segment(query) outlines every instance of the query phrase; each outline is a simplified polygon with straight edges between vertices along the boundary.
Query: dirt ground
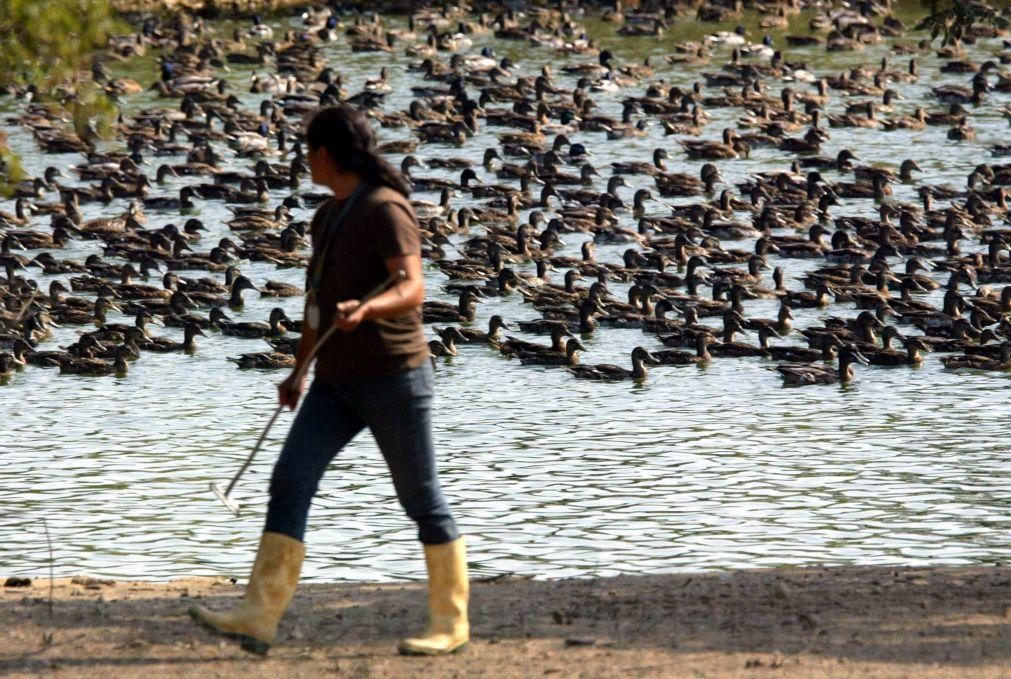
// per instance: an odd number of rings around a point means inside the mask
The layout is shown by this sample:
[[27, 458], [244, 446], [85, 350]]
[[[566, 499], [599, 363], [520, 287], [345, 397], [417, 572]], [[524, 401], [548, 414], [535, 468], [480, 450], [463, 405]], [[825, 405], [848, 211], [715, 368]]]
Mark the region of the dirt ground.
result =
[[982, 568], [810, 568], [553, 581], [510, 579], [473, 583], [471, 607], [473, 641], [461, 654], [440, 658], [409, 658], [396, 655], [396, 640], [424, 625], [424, 588], [420, 585], [323, 584], [302, 586], [281, 626], [278, 643], [265, 660], [246, 654], [232, 643], [195, 628], [184, 612], [193, 600], [222, 608], [242, 592], [232, 582], [198, 579], [156, 583], [96, 581], [86, 578], [56, 580], [50, 616], [49, 580], [38, 580], [22, 587], [4, 586], [0, 606], [0, 675], [80, 677], [319, 677], [615, 677], [1011, 677], [1011, 567]]

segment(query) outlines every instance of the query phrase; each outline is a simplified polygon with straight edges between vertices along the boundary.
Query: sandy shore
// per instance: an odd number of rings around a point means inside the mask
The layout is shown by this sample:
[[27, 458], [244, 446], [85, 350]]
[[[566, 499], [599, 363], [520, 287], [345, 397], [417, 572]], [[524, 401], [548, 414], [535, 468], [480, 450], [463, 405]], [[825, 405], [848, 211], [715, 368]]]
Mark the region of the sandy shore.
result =
[[302, 586], [283, 622], [277, 647], [262, 661], [194, 627], [184, 613], [192, 600], [222, 607], [242, 591], [232, 582], [201, 579], [173, 581], [166, 584], [57, 579], [49, 615], [49, 580], [36, 580], [26, 587], [4, 586], [0, 611], [0, 676], [266, 676], [432, 677], [1008, 677], [1011, 670], [1011, 568], [814, 568], [556, 581], [504, 580], [474, 583], [472, 598], [473, 643], [461, 655], [433, 659], [405, 658], [395, 655], [396, 640], [424, 624], [423, 589], [420, 585], [331, 584]]

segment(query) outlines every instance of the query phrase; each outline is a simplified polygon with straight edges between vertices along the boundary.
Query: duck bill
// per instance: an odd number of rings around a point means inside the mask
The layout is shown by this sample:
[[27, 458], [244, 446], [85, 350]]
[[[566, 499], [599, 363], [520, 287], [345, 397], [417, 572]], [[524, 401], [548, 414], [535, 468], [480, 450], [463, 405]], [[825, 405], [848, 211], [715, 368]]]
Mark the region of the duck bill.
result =
[[869, 360], [861, 353], [853, 350], [852, 354], [855, 361], [863, 365], [869, 365]]

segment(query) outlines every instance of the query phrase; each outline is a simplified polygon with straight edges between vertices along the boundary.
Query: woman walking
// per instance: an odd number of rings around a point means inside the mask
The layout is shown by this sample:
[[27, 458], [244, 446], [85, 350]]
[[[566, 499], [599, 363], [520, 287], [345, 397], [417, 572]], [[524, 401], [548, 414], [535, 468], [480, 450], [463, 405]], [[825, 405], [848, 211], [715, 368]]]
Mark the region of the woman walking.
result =
[[[216, 612], [197, 606], [190, 609], [191, 617], [214, 631], [238, 638], [244, 649], [265, 655], [275, 638], [278, 623], [294, 594], [305, 551], [303, 540], [311, 500], [331, 459], [364, 428], [368, 426], [385, 458], [401, 505], [417, 525], [429, 575], [429, 625], [421, 636], [400, 642], [401, 653], [433, 655], [453, 652], [469, 641], [467, 606], [469, 591], [465, 547], [438, 482], [432, 441], [430, 411], [433, 389], [433, 376], [420, 314], [424, 293], [418, 223], [408, 199], [409, 184], [378, 154], [373, 133], [364, 115], [346, 106], [319, 110], [308, 123], [306, 139], [313, 182], [330, 188], [334, 197], [321, 204], [312, 221], [313, 258], [310, 262], [303, 331], [296, 355], [296, 370], [278, 386], [280, 403], [294, 410], [304, 389], [306, 378], [296, 379], [318, 337], [333, 323], [339, 330], [318, 350], [315, 376], [273, 471], [266, 522], [243, 601], [230, 611]], [[363, 303], [358, 302], [368, 291], [397, 271], [405, 272], [397, 285]]]

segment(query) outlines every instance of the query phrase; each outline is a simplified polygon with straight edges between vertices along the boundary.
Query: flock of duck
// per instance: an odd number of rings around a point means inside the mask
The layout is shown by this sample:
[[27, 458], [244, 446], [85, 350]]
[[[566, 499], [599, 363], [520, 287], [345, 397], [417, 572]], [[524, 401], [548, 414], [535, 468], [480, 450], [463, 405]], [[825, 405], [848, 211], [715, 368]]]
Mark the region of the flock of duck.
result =
[[[439, 202], [414, 201], [423, 229], [425, 258], [447, 278], [444, 287], [458, 302], [425, 301], [433, 361], [476, 343], [527, 365], [560, 366], [579, 379], [644, 379], [648, 366], [697, 364], [733, 357], [763, 357], [791, 385], [848, 382], [856, 365], [917, 366], [933, 350], [949, 369], [1011, 370], [1011, 230], [1006, 228], [1011, 165], [998, 162], [1011, 147], [994, 145], [960, 187], [916, 184], [923, 170], [913, 157], [892, 168], [860, 164], [860, 148], [823, 153], [834, 128], [859, 127], [888, 132], [945, 126], [955, 154], [973, 137], [973, 116], [994, 108], [1011, 118], [1011, 45], [993, 28], [975, 27], [963, 41], [988, 41], [989, 59], [971, 62], [962, 43], [936, 51], [927, 40], [898, 41], [907, 30], [885, 3], [711, 2], [643, 4], [637, 8], [507, 10], [474, 16], [452, 9], [416, 13], [399, 29], [377, 16], [308, 10], [299, 29], [282, 32], [256, 18], [227, 37], [199, 18], [146, 19], [134, 35], [115, 37], [92, 70], [95, 82], [120, 101], [148, 88], [166, 101], [164, 106], [125, 112], [116, 125], [118, 151], [101, 150], [93, 127], [76, 134], [52, 107], [32, 101], [31, 90], [6, 93], [24, 99], [20, 114], [8, 121], [28, 130], [45, 153], [80, 153], [74, 183], [56, 165], [14, 187], [13, 212], [1, 211], [0, 374], [8, 378], [27, 364], [83, 375], [123, 374], [144, 353], [191, 351], [215, 334], [268, 341], [269, 349], [232, 358], [242, 369], [290, 367], [300, 325], [277, 306], [265, 320], [235, 320], [247, 296], [300, 297], [302, 287], [270, 279], [256, 282], [241, 272], [244, 261], [295, 269], [307, 263], [306, 222], [291, 215], [326, 198], [307, 189], [308, 168], [300, 138], [302, 118], [320, 106], [345, 102], [368, 111], [377, 126], [407, 133], [383, 144], [418, 191], [440, 195]], [[588, 37], [582, 16], [594, 12], [619, 35], [658, 39], [685, 14], [701, 22], [741, 20], [743, 10], [757, 13], [761, 30], [786, 27], [792, 15], [807, 9], [809, 32], [784, 37], [785, 45], [844, 51], [888, 40], [908, 64], [895, 69], [887, 58], [837, 75], [819, 74], [745, 29], [712, 33], [699, 43], [671, 43], [663, 63], [629, 64]], [[356, 52], [406, 52], [413, 96], [404, 110], [390, 110], [394, 91], [385, 68], [354, 94], [323, 48], [345, 42]], [[650, 340], [632, 350], [630, 367], [582, 362], [585, 341], [602, 327], [639, 330]], [[917, 59], [934, 50], [966, 84], [925, 87], [910, 116], [900, 113], [894, 83], [915, 83], [924, 75]], [[773, 150], [784, 165], [730, 186], [720, 170], [758, 149]], [[472, 327], [483, 301], [509, 295], [521, 298], [539, 317], [523, 321], [491, 316], [487, 329]], [[591, 161], [600, 148], [622, 149], [659, 126], [666, 141], [646, 158], [624, 158], [604, 168]], [[512, 59], [472, 46], [485, 35], [526, 44], [542, 63], [523, 70]], [[229, 206], [228, 236], [208, 244], [196, 211], [210, 200]], [[117, 61], [148, 58], [154, 50], [158, 71], [149, 87], [109, 73]], [[792, 311], [854, 305], [858, 315], [824, 316], [818, 325], [796, 330]], [[262, 102], [246, 109], [222, 71], [254, 68], [249, 88]], [[80, 327], [78, 341], [61, 348], [46, 348], [54, 326]], [[103, 251], [81, 261], [58, 254], [77, 241], [96, 241]], [[792, 259], [808, 260], [800, 289], [788, 288], [783, 267]], [[710, 130], [711, 111], [738, 110], [738, 128]], [[663, 70], [700, 70], [693, 86], [679, 87], [663, 79]], [[779, 302], [774, 318], [749, 314], [748, 302], [760, 298]], [[181, 223], [146, 228], [148, 214], [182, 215]], [[498, 144], [478, 149], [474, 140], [481, 129], [495, 129]], [[916, 203], [892, 197], [897, 185], [918, 187]], [[625, 249], [620, 261], [598, 260], [598, 247]], [[154, 324], [181, 329], [181, 341], [151, 333]], [[840, 213], [841, 206], [874, 206], [874, 217]], [[542, 344], [509, 336], [514, 329], [551, 338]], [[599, 112], [604, 99], [621, 102], [620, 116]], [[104, 217], [85, 219], [86, 205], [106, 206]], [[943, 304], [935, 307], [923, 295], [944, 288]], [[176, 196], [157, 191], [165, 182], [183, 183]], [[131, 323], [108, 322], [113, 310], [134, 317]], [[577, 256], [562, 240], [583, 239]], [[642, 185], [630, 198], [619, 190]]]

